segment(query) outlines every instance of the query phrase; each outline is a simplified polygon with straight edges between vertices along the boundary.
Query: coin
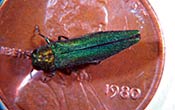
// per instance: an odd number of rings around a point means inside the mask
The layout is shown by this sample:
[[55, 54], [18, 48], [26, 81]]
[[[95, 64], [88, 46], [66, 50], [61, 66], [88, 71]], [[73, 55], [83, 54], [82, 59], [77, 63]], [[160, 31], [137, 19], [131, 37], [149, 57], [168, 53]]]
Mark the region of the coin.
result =
[[95, 109], [102, 110], [117, 110], [115, 109], [125, 110], [144, 109], [149, 103], [158, 87], [162, 75], [164, 60], [164, 48], [162, 36], [157, 18], [150, 5], [147, 0], [86, 0], [82, 1], [66, 0], [55, 1], [51, 0], [45, 1], [36, 0], [24, 1], [15, 0], [11, 1], [8, 1], [1, 6], [0, 11], [0, 45], [15, 48], [20, 48], [24, 50], [32, 50], [44, 44], [42, 38], [33, 38], [34, 25], [39, 25], [43, 34], [55, 40], [60, 35], [66, 36], [70, 38], [75, 38], [85, 34], [98, 31], [117, 30], [129, 30], [138, 29], [141, 33], [141, 41], [137, 44], [116, 55], [111, 57], [96, 65], [90, 65], [80, 69], [70, 75], [65, 75], [58, 71], [56, 75], [46, 83], [41, 80], [43, 74], [41, 71], [37, 72], [35, 70], [36, 75], [31, 78], [29, 76], [32, 67], [30, 61], [6, 56], [0, 56], [0, 87], [7, 104], [7, 108], [15, 110], [21, 109], [28, 110], [39, 110], [43, 109], [48, 110], [87, 110]]

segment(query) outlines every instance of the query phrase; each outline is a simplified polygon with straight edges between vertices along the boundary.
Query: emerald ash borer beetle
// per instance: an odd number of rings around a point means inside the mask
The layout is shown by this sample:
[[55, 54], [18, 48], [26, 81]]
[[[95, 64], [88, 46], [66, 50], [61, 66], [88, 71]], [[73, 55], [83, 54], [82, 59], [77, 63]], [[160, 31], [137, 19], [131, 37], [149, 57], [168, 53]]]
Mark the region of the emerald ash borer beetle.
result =
[[[48, 45], [42, 46], [34, 50], [28, 55], [31, 59], [33, 68], [38, 70], [42, 70], [46, 73], [49, 73], [50, 76], [54, 75], [55, 70], [64, 70], [69, 69], [88, 64], [97, 64], [103, 60], [118, 53], [123, 50], [137, 43], [140, 39], [140, 32], [137, 30], [114, 31], [109, 31], [97, 32], [84, 35], [79, 37], [80, 38], [68, 39], [69, 38], [63, 36], [59, 36], [57, 41], [52, 41], [47, 37], [40, 33], [39, 28], [40, 27], [36, 27], [35, 31], [36, 30], [37, 34], [44, 38]], [[2, 51], [2, 46], [1, 49]]]
[[[38, 70], [43, 70], [43, 71], [48, 73], [52, 73], [57, 70], [61, 70], [73, 68], [81, 65], [98, 63], [107, 58], [118, 53], [123, 50], [138, 42], [140, 39], [140, 34], [138, 30], [128, 30], [126, 31], [113, 31], [97, 32], [89, 34], [84, 35], [78, 38], [70, 39], [66, 38], [68, 37], [60, 36], [58, 37], [58, 41], [54, 42], [51, 42], [48, 38], [43, 35], [39, 33], [39, 35], [43, 37], [46, 40], [47, 44], [36, 49], [31, 53], [31, 57], [33, 68], [37, 69]], [[62, 41], [61, 38], [65, 38]]]

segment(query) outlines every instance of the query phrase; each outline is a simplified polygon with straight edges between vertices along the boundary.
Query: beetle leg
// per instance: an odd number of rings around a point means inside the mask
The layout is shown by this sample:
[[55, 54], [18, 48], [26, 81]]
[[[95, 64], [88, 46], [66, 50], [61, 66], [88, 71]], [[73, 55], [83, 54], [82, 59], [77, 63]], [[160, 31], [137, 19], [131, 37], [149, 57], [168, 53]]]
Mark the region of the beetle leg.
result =
[[47, 37], [46, 38], [43, 34], [39, 33], [40, 36], [44, 38], [47, 43], [50, 44], [51, 40]]
[[73, 70], [70, 68], [68, 68], [66, 69], [59, 70], [66, 75], [71, 75], [71, 74]]
[[58, 41], [61, 41], [61, 38], [65, 38], [63, 39], [67, 40], [70, 38], [64, 36], [58, 36]]
[[95, 60], [97, 61], [92, 62], [92, 64], [96, 65], [101, 63], [101, 61], [99, 60]]
[[33, 67], [31, 71], [30, 72], [30, 76], [32, 80], [33, 76], [32, 75]]
[[52, 79], [50, 77], [44, 76], [46, 77], [42, 78], [42, 82], [45, 83], [46, 83]]
[[55, 76], [56, 73], [55, 72], [51, 72], [53, 73], [46, 74], [43, 76], [42, 81], [42, 82], [46, 83], [51, 80], [53, 76]]
[[40, 30], [38, 25], [35, 26], [34, 34], [36, 35], [37, 34], [44, 38], [47, 43], [50, 44], [50, 42], [53, 40], [51, 40], [47, 37], [40, 33]]

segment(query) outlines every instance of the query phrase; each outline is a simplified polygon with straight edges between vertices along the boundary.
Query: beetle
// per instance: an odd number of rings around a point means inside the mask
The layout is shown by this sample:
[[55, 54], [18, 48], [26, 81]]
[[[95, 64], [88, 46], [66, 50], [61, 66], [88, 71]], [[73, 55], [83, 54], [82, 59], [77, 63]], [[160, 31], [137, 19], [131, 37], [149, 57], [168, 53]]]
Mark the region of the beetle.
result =
[[[139, 30], [127, 30], [123, 31], [104, 31], [87, 34], [73, 39], [68, 39], [67, 37], [63, 36], [59, 36], [57, 41], [52, 41], [47, 37], [46, 37], [38, 31], [39, 35], [44, 38], [47, 43], [47, 45], [39, 47], [32, 52], [30, 57], [31, 57], [33, 68], [37, 70], [42, 70], [47, 73], [48, 73], [52, 76], [56, 70], [64, 70], [69, 69], [83, 65], [90, 64], [97, 64], [101, 62], [103, 60], [114, 55], [127, 48], [135, 44], [141, 40], [139, 39], [141, 39]], [[63, 38], [64, 40], [61, 39]]]

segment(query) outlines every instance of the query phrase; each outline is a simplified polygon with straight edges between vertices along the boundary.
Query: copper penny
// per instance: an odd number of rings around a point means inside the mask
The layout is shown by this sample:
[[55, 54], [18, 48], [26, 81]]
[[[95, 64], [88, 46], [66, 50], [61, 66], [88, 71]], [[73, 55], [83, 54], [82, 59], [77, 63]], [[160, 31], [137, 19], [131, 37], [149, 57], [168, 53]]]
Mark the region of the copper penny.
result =
[[[60, 34], [68, 37], [71, 39], [91, 32], [113, 30], [127, 30], [138, 29], [141, 33], [141, 41], [135, 45], [105, 60], [97, 65], [92, 65], [78, 70], [78, 74], [75, 72], [70, 75], [65, 75], [58, 70], [57, 73], [51, 80], [45, 83], [40, 80], [43, 76], [42, 71], [34, 72], [35, 74], [32, 79], [28, 76], [32, 68], [30, 60], [11, 57], [0, 55], [0, 84], [1, 98], [10, 110], [90, 110], [135, 110], [133, 109], [143, 110], [149, 103], [158, 87], [162, 74], [164, 59], [164, 48], [162, 41], [162, 37], [158, 21], [156, 16], [147, 0], [44, 0], [4, 0], [0, 8], [0, 45], [12, 48], [19, 48], [23, 50], [31, 50], [45, 44], [43, 39], [39, 38], [33, 38], [34, 25], [39, 25], [42, 33], [55, 41]], [[25, 79], [29, 77], [29, 81]]]

